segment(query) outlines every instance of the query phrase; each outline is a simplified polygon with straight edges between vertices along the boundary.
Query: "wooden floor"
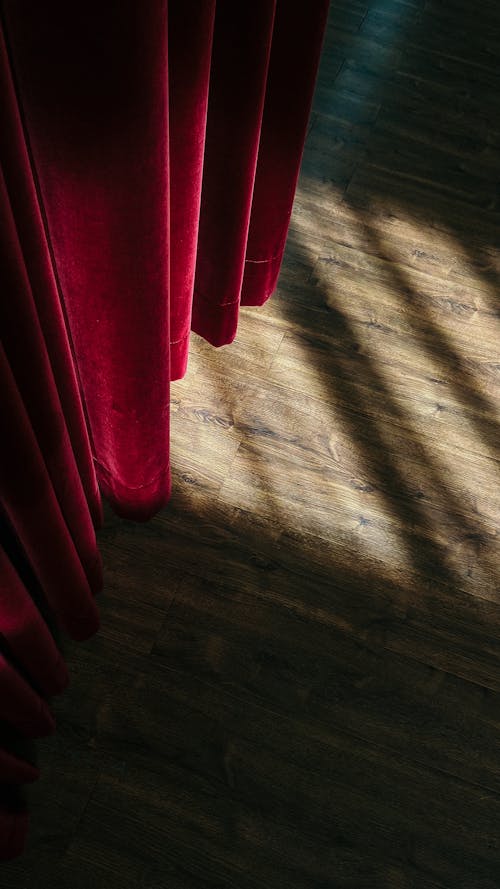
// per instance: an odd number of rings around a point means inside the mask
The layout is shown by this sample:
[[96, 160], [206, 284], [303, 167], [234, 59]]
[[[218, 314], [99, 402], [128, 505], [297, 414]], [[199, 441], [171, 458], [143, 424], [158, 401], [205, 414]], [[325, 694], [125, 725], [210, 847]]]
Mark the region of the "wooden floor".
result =
[[263, 309], [244, 309], [236, 343], [217, 351], [194, 336], [189, 372], [173, 389], [174, 496], [169, 507], [147, 525], [135, 525], [108, 515], [100, 540], [106, 568], [106, 589], [101, 598], [102, 630], [94, 640], [65, 648], [73, 682], [55, 706], [59, 733], [39, 746], [43, 776], [30, 795], [32, 826], [27, 855], [0, 870], [0, 885], [6, 889], [496, 889], [500, 886], [500, 565], [499, 553], [500, 7], [496, 0], [346, 0], [334, 2], [279, 291]]

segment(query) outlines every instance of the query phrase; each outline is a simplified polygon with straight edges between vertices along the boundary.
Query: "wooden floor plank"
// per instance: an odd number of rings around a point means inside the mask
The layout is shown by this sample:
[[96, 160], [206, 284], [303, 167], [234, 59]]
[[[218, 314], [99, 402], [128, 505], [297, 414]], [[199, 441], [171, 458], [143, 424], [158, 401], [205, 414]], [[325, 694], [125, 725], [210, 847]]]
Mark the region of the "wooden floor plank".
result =
[[25, 857], [4, 867], [0, 882], [7, 889], [223, 889], [497, 889], [500, 885], [500, 450], [500, 252], [499, 5], [493, 0], [472, 7], [466, 0], [333, 0], [287, 249], [277, 291], [265, 307], [242, 309], [237, 339], [218, 351], [193, 334], [187, 376], [172, 385], [173, 498], [168, 507], [147, 524], [133, 524], [107, 513], [100, 539], [105, 568], [101, 634], [83, 645], [65, 644], [72, 684], [54, 706], [59, 733], [40, 744], [41, 781], [31, 790], [32, 829]]

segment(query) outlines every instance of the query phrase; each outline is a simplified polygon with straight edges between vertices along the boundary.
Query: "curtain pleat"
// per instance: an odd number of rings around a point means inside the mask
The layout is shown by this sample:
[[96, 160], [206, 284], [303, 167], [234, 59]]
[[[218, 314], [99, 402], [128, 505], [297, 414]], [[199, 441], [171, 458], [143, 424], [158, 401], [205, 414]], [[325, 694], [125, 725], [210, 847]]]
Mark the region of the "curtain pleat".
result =
[[[22, 544], [49, 603], [61, 625], [72, 638], [83, 640], [98, 630], [98, 614], [93, 593], [63, 516], [35, 435], [3, 348], [0, 343], [0, 390], [2, 394], [2, 417], [7, 432], [0, 437], [0, 487], [3, 507]], [[40, 393], [42, 398], [45, 382], [42, 378]], [[47, 423], [52, 419], [47, 414]], [[62, 464], [61, 473], [66, 469]]]
[[39, 778], [39, 770], [31, 764], [24, 761], [12, 754], [0, 748], [0, 786], [2, 783], [9, 784], [18, 784], [31, 783], [35, 781]]
[[[96, 537], [82, 483], [74, 455], [36, 308], [23, 252], [12, 213], [3, 175], [0, 170], [0, 239], [2, 243], [3, 274], [5, 291], [10, 297], [0, 302], [0, 326], [11, 369], [21, 396], [59, 504], [91, 587], [96, 591], [102, 587], [102, 571], [96, 547]], [[44, 398], [40, 398], [40, 380], [44, 381]], [[24, 349], [18, 348], [21, 341]], [[29, 353], [29, 363], [25, 360]]]
[[0, 447], [0, 859], [21, 853], [29, 820], [21, 786], [36, 780], [39, 772], [23, 742], [54, 731], [49, 698], [65, 689], [69, 676], [56, 639], [59, 630], [80, 641], [96, 632], [99, 622], [96, 598], [103, 584], [96, 534], [102, 520], [101, 493], [120, 516], [145, 521], [167, 503], [171, 488], [169, 458], [169, 384], [186, 373], [191, 331], [217, 346], [230, 343], [236, 336], [240, 305], [261, 305], [275, 288], [284, 249], [328, 10], [328, 0], [169, 0], [113, 0], [72, 4], [58, 0], [0, 0], [0, 401], [2, 424]]
[[0, 553], [0, 636], [23, 670], [45, 695], [50, 696], [57, 694], [65, 688], [68, 682], [68, 671], [54, 639], [37, 607], [11, 562], [6, 552], [1, 548]]
[[5, 805], [0, 804], [0, 860], [8, 860], [16, 857], [23, 853], [28, 826], [28, 814], [26, 810], [17, 811], [17, 806], [9, 799], [10, 795], [0, 784], [0, 798], [7, 798]]
[[59, 0], [38, 4], [28, 0], [4, 3], [12, 60], [57, 272], [64, 301], [90, 427], [97, 475], [101, 488], [122, 514], [146, 520], [164, 504], [170, 493], [168, 450], [169, 420], [169, 200], [167, 12], [165, 0], [152, 0], [144, 5], [132, 0], [72, 4]]
[[289, 0], [277, 4], [267, 82], [265, 103], [260, 137], [258, 161], [255, 177], [241, 297], [241, 305], [262, 305], [275, 289], [282, 261], [306, 134], [326, 20], [328, 5], [324, 0], [311, 0], [307, 3], [297, 0]]
[[[14, 218], [26, 268], [32, 287], [39, 322], [42, 329], [54, 375], [57, 381], [59, 398], [70, 437], [79, 475], [95, 525], [100, 526], [102, 519], [102, 508], [89, 438], [88, 425], [85, 421], [77, 379], [77, 369], [72, 357], [67, 330], [63, 317], [63, 307], [58, 293], [54, 271], [45, 234], [45, 230], [28, 153], [27, 141], [23, 130], [3, 33], [0, 28], [0, 149], [4, 187], [8, 187], [10, 208]], [[7, 338], [2, 330], [2, 340]]]
[[275, 3], [270, 0], [255, 0], [251, 3], [237, 4], [227, 0], [217, 3], [215, 29], [210, 80], [203, 182], [202, 187], [198, 248], [192, 318], [192, 329], [215, 346], [231, 343], [236, 333], [249, 223], [274, 19]]
[[170, 301], [170, 376], [172, 380], [181, 378], [187, 369], [197, 251], [203, 168], [204, 164], [207, 109], [210, 79], [215, 9], [215, 0], [186, 0], [186, 3], [172, 3], [169, 8], [169, 104], [170, 126], [169, 150], [170, 158], [170, 216], [171, 220], [170, 291], [176, 297]]

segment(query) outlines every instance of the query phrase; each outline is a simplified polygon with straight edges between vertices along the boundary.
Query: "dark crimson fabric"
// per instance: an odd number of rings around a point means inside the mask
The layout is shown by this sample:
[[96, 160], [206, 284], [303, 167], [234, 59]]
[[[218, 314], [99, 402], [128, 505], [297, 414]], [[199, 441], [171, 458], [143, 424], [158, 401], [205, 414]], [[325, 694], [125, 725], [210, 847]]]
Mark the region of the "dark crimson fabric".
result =
[[[0, 860], [8, 860], [19, 856], [24, 850], [26, 837], [28, 826], [28, 814], [26, 810], [18, 811], [11, 805], [7, 807], [0, 806]], [[0, 784], [0, 794], [2, 788]]]
[[19, 742], [54, 731], [49, 698], [65, 689], [69, 677], [54, 634], [60, 629], [76, 640], [90, 637], [98, 628], [96, 597], [103, 584], [96, 535], [102, 520], [101, 492], [121, 516], [145, 521], [167, 502], [170, 494], [169, 445], [169, 383], [186, 373], [191, 330], [217, 346], [231, 342], [236, 334], [240, 304], [261, 305], [276, 286], [297, 180], [328, 7], [326, 0], [165, 0], [68, 3], [64, 0], [0, 0], [0, 402], [2, 425], [0, 443], [0, 859], [21, 853], [29, 821], [20, 788], [39, 776]]
[[[2, 418], [5, 423], [6, 434], [0, 435], [0, 484], [3, 506], [11, 523], [21, 540], [49, 603], [64, 629], [76, 639], [84, 639], [96, 632], [98, 625], [98, 613], [88, 580], [65, 521], [41, 451], [3, 348], [0, 343], [0, 390], [2, 394]], [[58, 421], [47, 410], [46, 422], [49, 428]], [[41, 379], [40, 397], [43, 398], [45, 380]], [[65, 472], [65, 464], [61, 461], [61, 473]]]
[[7, 0], [4, 4], [11, 55], [57, 274], [62, 292], [91, 432], [96, 468], [101, 488], [122, 514], [145, 519], [159, 509], [168, 498], [170, 487], [168, 452], [169, 416], [169, 199], [167, 9], [164, 0], [139, 3], [134, 0], [93, 0], [78, 4], [57, 0], [38, 3], [31, 0]]
[[241, 305], [262, 305], [275, 289], [282, 260], [304, 145], [329, 4], [319, 0], [312, 0], [307, 4], [297, 0], [277, 4], [256, 172], [241, 294]]
[[39, 770], [33, 765], [0, 748], [0, 784], [16, 784], [31, 783], [39, 778]]
[[192, 323], [192, 329], [216, 346], [231, 343], [236, 333], [242, 280], [264, 101], [275, 8], [275, 3], [268, 0], [255, 0], [251, 3], [238, 4], [228, 0], [222, 0], [217, 6], [211, 73], [211, 89], [209, 97], [206, 139]]
[[[52, 261], [42, 217], [43, 208], [38, 201], [33, 170], [29, 159], [27, 141], [20, 117], [20, 110], [12, 78], [12, 73], [2, 30], [0, 29], [0, 151], [2, 170], [2, 187], [8, 191], [8, 198], [2, 210], [3, 225], [13, 225], [22, 251], [22, 262], [14, 274], [28, 277], [30, 286], [23, 296], [24, 305], [34, 300], [54, 375], [57, 379], [58, 394], [78, 471], [95, 524], [100, 525], [102, 518], [102, 509], [89, 439], [89, 429], [85, 420], [77, 380], [78, 369], [71, 355], [68, 330], [63, 320], [63, 306], [57, 290], [56, 269]], [[15, 311], [5, 303], [13, 302], [5, 298], [0, 301], [3, 312]], [[2, 342], [8, 340], [1, 322]], [[11, 255], [6, 268], [15, 264]], [[15, 313], [10, 317], [15, 321]]]
[[47, 695], [53, 695], [62, 691], [68, 683], [68, 672], [64, 661], [42, 615], [22, 582], [5, 551], [0, 548], [0, 636], [5, 642], [7, 647], [32, 680]]
[[207, 108], [210, 79], [215, 8], [215, 0], [187, 0], [183, 3], [171, 3], [169, 9], [169, 97], [170, 131], [169, 145], [171, 178], [170, 185], [171, 250], [170, 259], [170, 293], [175, 296], [170, 305], [170, 379], [180, 379], [187, 368], [197, 250], [203, 168], [204, 164]]

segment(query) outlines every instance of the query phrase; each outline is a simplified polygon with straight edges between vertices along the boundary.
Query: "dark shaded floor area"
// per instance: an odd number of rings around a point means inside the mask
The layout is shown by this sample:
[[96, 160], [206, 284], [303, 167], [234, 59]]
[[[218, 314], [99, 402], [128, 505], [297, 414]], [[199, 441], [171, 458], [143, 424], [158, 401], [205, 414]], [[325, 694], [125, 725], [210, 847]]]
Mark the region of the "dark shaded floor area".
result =
[[65, 645], [72, 685], [55, 706], [59, 733], [39, 745], [43, 779], [31, 790], [32, 829], [26, 855], [0, 869], [0, 885], [6, 889], [354, 889], [498, 889], [500, 885], [500, 754], [499, 430], [500, 6], [491, 0], [476, 5], [462, 0], [346, 0], [333, 6], [279, 292], [262, 310], [244, 309], [238, 339], [220, 351], [194, 337], [189, 372], [173, 389], [174, 494], [170, 506], [147, 525], [135, 525], [108, 515], [100, 539], [106, 571], [101, 633], [89, 643]]

